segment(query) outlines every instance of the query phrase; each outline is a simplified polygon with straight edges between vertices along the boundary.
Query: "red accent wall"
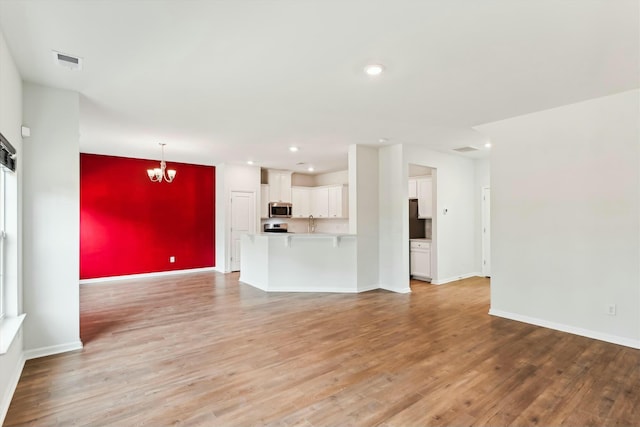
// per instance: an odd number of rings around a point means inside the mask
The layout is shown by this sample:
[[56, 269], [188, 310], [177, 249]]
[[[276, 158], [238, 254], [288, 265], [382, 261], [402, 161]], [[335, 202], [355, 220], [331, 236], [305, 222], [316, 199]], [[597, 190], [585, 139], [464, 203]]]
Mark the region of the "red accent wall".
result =
[[[159, 160], [145, 160], [80, 153], [80, 278], [85, 279], [206, 267], [213, 267], [215, 260], [214, 233], [215, 167], [169, 162], [168, 166], [178, 172], [173, 183], [153, 183], [149, 179], [145, 170], [159, 166]], [[168, 262], [171, 256], [175, 256], [175, 263]]]

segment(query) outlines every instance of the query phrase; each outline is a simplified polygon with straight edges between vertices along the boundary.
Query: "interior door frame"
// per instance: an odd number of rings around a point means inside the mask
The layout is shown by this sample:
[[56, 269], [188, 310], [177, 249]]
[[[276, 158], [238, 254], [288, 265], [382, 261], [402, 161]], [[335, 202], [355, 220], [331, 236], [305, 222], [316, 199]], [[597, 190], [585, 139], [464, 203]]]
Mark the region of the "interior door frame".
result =
[[483, 186], [481, 196], [481, 213], [482, 219], [481, 230], [482, 242], [481, 240], [482, 250], [482, 275], [489, 278], [491, 274], [491, 252], [490, 248], [491, 236], [491, 216], [490, 212], [491, 200], [491, 191], [490, 186]]

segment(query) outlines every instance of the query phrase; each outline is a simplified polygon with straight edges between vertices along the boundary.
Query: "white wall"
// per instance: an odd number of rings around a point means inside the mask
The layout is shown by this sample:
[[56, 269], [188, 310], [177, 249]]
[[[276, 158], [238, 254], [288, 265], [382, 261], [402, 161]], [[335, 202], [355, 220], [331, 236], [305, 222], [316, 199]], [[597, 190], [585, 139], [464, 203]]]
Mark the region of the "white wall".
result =
[[227, 204], [227, 196], [225, 192], [225, 174], [226, 164], [220, 164], [215, 166], [215, 242], [215, 270], [223, 273], [228, 272], [226, 268], [230, 268], [225, 261], [227, 257], [226, 241], [227, 237], [227, 212], [226, 208]]
[[490, 187], [490, 159], [478, 159], [474, 161], [475, 171], [474, 208], [475, 214], [475, 271], [482, 272], [482, 228], [482, 189], [485, 187]]
[[[7, 316], [14, 316], [22, 313], [22, 257], [21, 253], [22, 237], [21, 233], [22, 191], [23, 148], [20, 130], [22, 122], [22, 81], [5, 41], [0, 30], [0, 131], [17, 150], [18, 158], [17, 174], [8, 174], [7, 179], [7, 228], [8, 238], [6, 243], [5, 264], [5, 283], [13, 292], [5, 294], [7, 305]], [[24, 364], [23, 347], [23, 332], [20, 331], [5, 354], [0, 355], [0, 425], [4, 419]]]
[[349, 148], [349, 155], [348, 159], [349, 165], [348, 173], [349, 183], [349, 232], [358, 235], [356, 245], [357, 275], [358, 291], [379, 288], [379, 273], [378, 269], [379, 261], [379, 227], [378, 148], [352, 144]]
[[315, 186], [315, 177], [312, 175], [296, 173], [292, 173], [292, 186], [312, 187]]
[[[491, 313], [640, 348], [640, 130], [640, 92], [636, 90], [480, 126], [476, 128], [489, 136], [493, 144], [491, 156], [492, 216], [492, 264]], [[617, 304], [617, 316], [606, 315], [607, 304]]]
[[316, 186], [333, 185], [348, 184], [349, 180], [349, 173], [348, 169], [343, 171], [331, 172], [322, 174], [312, 175], [296, 173], [292, 173], [292, 186], [314, 187]]
[[[464, 277], [469, 277], [480, 273], [476, 256], [476, 220], [475, 168], [473, 160], [465, 157], [434, 151], [419, 145], [406, 144], [403, 150], [403, 160], [404, 198], [407, 198], [406, 181], [408, 177], [408, 163], [436, 168], [435, 179], [436, 205], [434, 223], [436, 240], [435, 244], [437, 253], [436, 258], [437, 265], [432, 283], [444, 283]], [[406, 224], [408, 216], [408, 205], [404, 203], [402, 219]], [[408, 266], [408, 249], [406, 257], [404, 261]], [[404, 238], [405, 245], [409, 238]], [[442, 213], [446, 207], [447, 214]]]
[[24, 84], [23, 117], [25, 124], [31, 128], [31, 136], [24, 141], [23, 202], [24, 309], [26, 313], [24, 346], [28, 358], [81, 348], [79, 329], [79, 130], [79, 95], [75, 92], [50, 88], [33, 84]]
[[409, 249], [408, 238], [409, 234], [408, 219], [408, 165], [403, 165], [403, 146], [399, 144], [379, 148], [378, 170], [379, 206], [379, 280], [381, 288], [399, 292], [409, 292]]
[[349, 170], [339, 171], [315, 175], [314, 179], [315, 181], [315, 186], [331, 185], [348, 184], [349, 182], [349, 173]]
[[216, 214], [216, 270], [222, 272], [226, 273], [231, 271], [230, 248], [230, 206], [231, 192], [238, 191], [254, 192], [256, 204], [256, 231], [259, 231], [260, 223], [259, 215], [261, 203], [261, 193], [260, 189], [261, 175], [261, 169], [257, 166], [251, 166], [222, 164], [216, 166], [216, 201], [215, 206]]

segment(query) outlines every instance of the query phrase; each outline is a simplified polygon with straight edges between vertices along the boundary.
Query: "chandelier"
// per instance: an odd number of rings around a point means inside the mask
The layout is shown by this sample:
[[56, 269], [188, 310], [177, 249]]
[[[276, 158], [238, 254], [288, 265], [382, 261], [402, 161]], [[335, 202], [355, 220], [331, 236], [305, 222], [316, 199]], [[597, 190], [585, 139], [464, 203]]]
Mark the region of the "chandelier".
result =
[[166, 163], [164, 160], [164, 149], [165, 143], [159, 143], [160, 147], [161, 145], [162, 155], [161, 160], [159, 168], [149, 169], [148, 168], [147, 172], [149, 179], [153, 182], [161, 182], [164, 180], [170, 183], [174, 179], [176, 174], [176, 170], [172, 169], [166, 170]]

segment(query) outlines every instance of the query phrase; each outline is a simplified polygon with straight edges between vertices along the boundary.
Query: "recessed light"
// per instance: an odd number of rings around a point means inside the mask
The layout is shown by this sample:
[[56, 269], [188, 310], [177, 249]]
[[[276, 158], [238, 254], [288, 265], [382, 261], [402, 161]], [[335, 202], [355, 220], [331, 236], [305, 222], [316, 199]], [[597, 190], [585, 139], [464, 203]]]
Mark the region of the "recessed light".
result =
[[289, 149], [290, 152], [295, 152], [299, 151], [299, 148], [295, 146], [290, 146]]
[[389, 141], [389, 139], [387, 138], [380, 138], [379, 137], [378, 142], [382, 144], [383, 143], [385, 143]]
[[312, 172], [314, 171], [314, 168], [313, 167], [309, 167], [308, 166], [307, 171]]
[[487, 142], [484, 146], [487, 148], [491, 148], [492, 146], [493, 145], [489, 142], [488, 144]]
[[380, 64], [368, 64], [364, 69], [365, 73], [370, 76], [377, 76], [381, 74], [384, 70], [384, 66]]
[[248, 165], [252, 165], [255, 163], [251, 160], [248, 160], [247, 163]]

